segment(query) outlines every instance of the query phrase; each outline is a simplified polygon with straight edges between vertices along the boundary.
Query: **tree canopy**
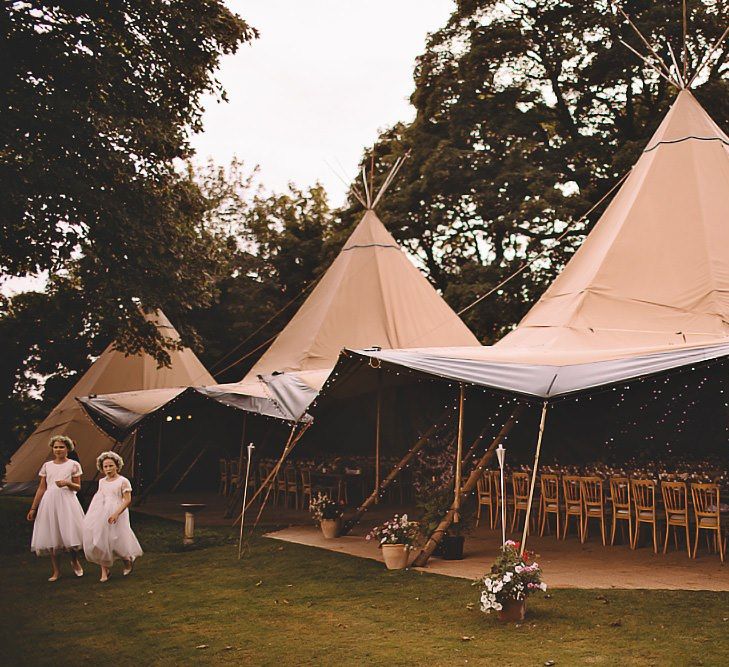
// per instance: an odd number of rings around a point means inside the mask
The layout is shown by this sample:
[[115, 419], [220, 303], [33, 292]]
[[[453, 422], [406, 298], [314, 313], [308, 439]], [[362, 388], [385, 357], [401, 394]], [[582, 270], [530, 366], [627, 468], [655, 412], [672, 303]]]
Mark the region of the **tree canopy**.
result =
[[224, 94], [214, 74], [220, 59], [255, 37], [255, 30], [218, 0], [191, 0], [181, 2], [126, 0], [119, 2], [6, 2], [0, 17], [0, 94], [4, 102], [0, 120], [0, 200], [0, 272], [5, 275], [71, 275], [78, 282], [77, 305], [86, 315], [86, 325], [115, 338], [120, 348], [131, 353], [143, 349], [165, 362], [168, 356], [161, 339], [139, 311], [162, 307], [179, 326], [184, 339], [190, 339], [185, 314], [212, 301], [223, 264], [221, 241], [205, 224], [206, 201], [196, 184], [175, 170], [175, 161], [190, 156], [189, 133], [200, 130], [203, 93]]
[[[584, 224], [575, 225], [559, 245], [554, 239], [598, 202], [632, 166], [678, 92], [620, 43], [620, 39], [644, 53], [645, 45], [607, 0], [580, 1], [574, 0], [461, 0], [446, 26], [431, 35], [415, 70], [415, 91], [410, 99], [417, 112], [413, 123], [400, 124], [384, 132], [361, 162], [368, 167], [371, 155], [384, 164], [407, 151], [411, 153], [380, 212], [393, 234], [413, 252], [435, 286], [457, 310], [471, 303], [534, 255], [552, 247], [548, 261], [541, 262], [466, 314], [464, 319], [484, 342], [494, 342], [519, 320], [582, 240], [604, 208], [599, 206]], [[670, 63], [669, 42], [676, 54], [682, 51], [681, 2], [658, 3], [636, 0], [622, 3], [626, 11], [666, 61]], [[688, 67], [693, 70], [725, 28], [726, 9], [721, 2], [689, 2]], [[715, 120], [725, 128], [729, 119], [729, 52], [723, 44], [703, 75], [698, 78], [695, 94]]]

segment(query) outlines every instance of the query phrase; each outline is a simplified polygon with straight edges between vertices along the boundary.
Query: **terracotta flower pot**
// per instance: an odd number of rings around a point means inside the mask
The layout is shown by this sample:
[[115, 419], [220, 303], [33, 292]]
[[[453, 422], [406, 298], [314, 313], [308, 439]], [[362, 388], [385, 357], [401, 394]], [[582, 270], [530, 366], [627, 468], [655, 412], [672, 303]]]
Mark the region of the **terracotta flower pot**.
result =
[[522, 599], [520, 600], [508, 600], [504, 602], [502, 610], [498, 611], [498, 617], [501, 622], [519, 622], [524, 620], [526, 605], [526, 599]]
[[334, 519], [322, 519], [320, 522], [321, 529], [325, 539], [333, 539], [339, 537], [341, 533], [342, 523], [341, 517]]
[[387, 569], [402, 569], [406, 568], [408, 564], [409, 550], [404, 544], [384, 544], [382, 547], [384, 561]]

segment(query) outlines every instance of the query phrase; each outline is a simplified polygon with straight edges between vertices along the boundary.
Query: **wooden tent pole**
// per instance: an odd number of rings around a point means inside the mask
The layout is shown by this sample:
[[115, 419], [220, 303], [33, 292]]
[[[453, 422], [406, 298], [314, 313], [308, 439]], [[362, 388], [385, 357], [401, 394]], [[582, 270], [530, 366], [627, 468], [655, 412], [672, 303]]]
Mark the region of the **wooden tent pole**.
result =
[[[378, 369], [376, 408], [375, 457], [375, 478], [373, 491], [376, 493], [380, 486], [380, 478], [381, 474], [380, 467], [381, 437], [381, 420], [382, 398], [382, 370]], [[379, 504], [379, 494], [376, 494], [374, 503]]]
[[189, 474], [205, 452], [207, 451], [207, 446], [202, 448], [189, 466], [178, 480], [174, 485], [171, 490], [172, 493], [174, 493]]
[[465, 388], [463, 383], [460, 383], [459, 392], [458, 422], [457, 441], [454, 500], [453, 506], [455, 511], [453, 519], [457, 524], [460, 520], [461, 490], [463, 440], [464, 414]]
[[[524, 404], [518, 404], [509, 418], [484, 454], [479, 460], [461, 490], [461, 495], [466, 495], [474, 489], [487, 463], [493, 456], [496, 448], [510, 432], [524, 408]], [[429, 538], [420, 553], [413, 562], [414, 566], [421, 567], [425, 565], [453, 521], [456, 509], [453, 504]]]
[[341, 535], [345, 535], [350, 532], [355, 525], [359, 523], [363, 515], [375, 502], [379, 494], [388, 488], [388, 487], [402, 470], [422, 448], [426, 444], [433, 434], [440, 427], [440, 422], [451, 411], [448, 407], [439, 417], [417, 441], [413, 445], [398, 463], [394, 467], [388, 475], [381, 483], [379, 489], [375, 489], [370, 495], [357, 509], [352, 517], [344, 523], [342, 530]]
[[545, 425], [549, 402], [545, 400], [543, 404], [533, 467], [525, 519], [520, 549], [520, 555], [524, 553], [529, 530], [529, 524], [533, 499], [534, 490], [536, 482], [537, 473]]

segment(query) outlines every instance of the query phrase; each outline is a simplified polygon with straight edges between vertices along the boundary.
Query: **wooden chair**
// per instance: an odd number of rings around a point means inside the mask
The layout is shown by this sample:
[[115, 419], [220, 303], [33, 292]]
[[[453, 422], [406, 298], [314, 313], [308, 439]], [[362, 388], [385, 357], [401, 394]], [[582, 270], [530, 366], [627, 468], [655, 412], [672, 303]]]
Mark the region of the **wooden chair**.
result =
[[691, 490], [696, 524], [695, 541], [692, 558], [696, 558], [697, 549], [700, 532], [702, 530], [713, 532], [715, 544], [720, 555], [721, 562], [724, 563], [724, 542], [721, 530], [720, 501], [720, 492], [718, 484], [709, 484], [691, 483]]
[[477, 479], [477, 509], [476, 528], [480, 523], [481, 515], [483, 506], [487, 506], [489, 514], [489, 526], [492, 530], [494, 526], [494, 503], [497, 500], [492, 488], [493, 482], [493, 478], [490, 471], [483, 471], [481, 476]]
[[579, 476], [565, 476], [562, 478], [564, 499], [565, 505], [565, 519], [563, 529], [562, 539], [565, 539], [568, 530], [570, 517], [573, 516], [577, 518], [579, 535], [582, 536], [584, 520], [584, 506], [582, 498], [582, 490]]
[[513, 512], [510, 532], [514, 532], [514, 527], [519, 525], [519, 513], [524, 512], [525, 521], [528, 520], [527, 514], [528, 510], [528, 503], [530, 480], [528, 474], [523, 472], [513, 472], [512, 477], [513, 507]]
[[548, 514], [554, 514], [556, 518], [556, 536], [559, 537], [560, 521], [560, 507], [559, 476], [554, 474], [541, 474], [540, 481], [541, 493], [539, 511], [539, 526], [540, 536], [543, 536], [545, 525], [548, 527]]
[[229, 480], [228, 473], [228, 468], [226, 459], [220, 457], [219, 462], [219, 482], [218, 495], [228, 495]]
[[681, 527], [685, 528], [686, 546], [689, 558], [691, 557], [691, 550], [689, 528], [689, 520], [688, 491], [685, 482], [673, 482], [663, 481], [661, 484], [661, 489], [665, 512], [666, 524], [666, 532], [663, 553], [667, 553], [667, 547], [669, 539], [670, 526], [675, 527], [673, 532], [675, 548], [678, 549], [677, 528]]
[[580, 483], [584, 506], [583, 527], [581, 538], [583, 544], [587, 538], [589, 521], [591, 518], [600, 520], [602, 540], [603, 546], [606, 546], [605, 520], [604, 518], [605, 510], [604, 506], [603, 483], [601, 477], [580, 477]]
[[238, 459], [232, 459], [227, 461], [228, 473], [228, 494], [232, 493], [237, 488], [241, 481], [240, 474], [240, 463]]
[[[610, 544], [613, 545], [618, 521], [625, 521], [628, 525], [628, 542], [632, 547], [633, 522], [630, 481], [628, 477], [621, 477], [615, 476], [610, 478], [610, 497], [612, 513], [612, 523]], [[624, 531], [624, 524], [622, 528]]]
[[294, 466], [288, 466], [284, 469], [285, 489], [285, 494], [286, 494], [284, 506], [288, 508], [288, 502], [290, 496], [294, 502], [293, 507], [298, 510], [299, 506], [299, 498], [298, 471]]
[[285, 474], [285, 467], [281, 464], [276, 473], [274, 483], [274, 504], [277, 505], [279, 498], [283, 498], [283, 506], [287, 508], [287, 496], [286, 494], [287, 490]]
[[308, 508], [312, 498], [311, 470], [308, 468], [303, 468], [300, 470], [301, 484], [301, 493], [302, 491], [301, 503], [302, 509]]
[[[259, 464], [259, 477], [261, 486], [266, 481], [269, 475], [273, 469], [273, 466], [265, 462], [261, 461]], [[278, 496], [278, 491], [276, 481], [275, 479], [270, 482], [272, 486], [273, 502], [274, 506], [278, 505], [277, 504]]]
[[652, 525], [654, 553], [658, 553], [658, 535], [655, 484], [654, 480], [640, 479], [631, 479], [631, 487], [635, 511], [635, 530], [631, 545], [632, 550], [636, 548], [642, 523]]

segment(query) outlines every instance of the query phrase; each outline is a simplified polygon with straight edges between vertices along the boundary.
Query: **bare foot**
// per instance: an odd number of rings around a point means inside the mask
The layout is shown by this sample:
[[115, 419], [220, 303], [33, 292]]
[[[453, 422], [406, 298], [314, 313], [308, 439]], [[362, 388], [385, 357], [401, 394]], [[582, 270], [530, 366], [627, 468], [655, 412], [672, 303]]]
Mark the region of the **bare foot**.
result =
[[102, 568], [100, 582], [104, 582], [108, 581], [109, 577], [109, 570], [106, 568]]
[[54, 572], [51, 577], [47, 578], [49, 582], [53, 582], [57, 581], [60, 577], [60, 572]]

